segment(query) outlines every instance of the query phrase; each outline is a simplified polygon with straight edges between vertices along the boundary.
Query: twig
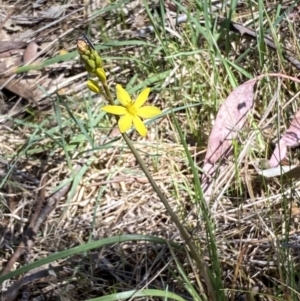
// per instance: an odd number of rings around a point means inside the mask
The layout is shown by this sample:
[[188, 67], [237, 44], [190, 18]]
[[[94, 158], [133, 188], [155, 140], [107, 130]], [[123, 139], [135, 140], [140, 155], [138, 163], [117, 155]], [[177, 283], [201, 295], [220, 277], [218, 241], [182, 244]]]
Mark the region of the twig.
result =
[[[244, 35], [256, 41], [257, 41], [258, 36], [256, 32], [250, 28], [239, 23], [234, 22], [225, 18], [221, 16], [216, 17], [218, 23], [229, 22], [229, 30], [239, 33], [242, 37]], [[283, 56], [293, 65], [300, 70], [300, 62], [296, 57], [287, 53], [292, 53], [288, 49], [283, 47], [284, 53], [283, 51]], [[154, 32], [153, 26], [149, 26], [135, 31], [134, 34], [140, 37], [145, 37], [146, 35]], [[266, 36], [263, 37], [264, 42], [267, 46], [273, 50], [277, 49], [276, 45], [272, 39]], [[176, 19], [176, 25], [183, 23], [188, 22], [188, 15], [184, 14], [180, 14]], [[293, 5], [286, 10], [287, 12], [295, 6]], [[165, 27], [166, 31], [171, 28]]]
[[[13, 265], [16, 261], [23, 253], [26, 248], [30, 249], [33, 245], [35, 240], [35, 236], [39, 229], [42, 223], [46, 220], [49, 215], [56, 207], [58, 202], [62, 197], [66, 195], [70, 187], [72, 182], [68, 183], [61, 189], [48, 198], [46, 206], [41, 210], [45, 197], [45, 186], [47, 175], [42, 180], [43, 189], [42, 190], [39, 197], [37, 208], [33, 216], [22, 241], [6, 266], [2, 271], [1, 275], [7, 274], [11, 269]], [[1, 301], [13, 301], [18, 293], [22, 286], [28, 283], [29, 279], [25, 276], [15, 283], [12, 289], [10, 289], [2, 296]], [[79, 164], [74, 169], [75, 172], [79, 171], [81, 167]], [[36, 280], [38, 276], [34, 276]], [[45, 275], [43, 274], [37, 274], [38, 275]]]
[[[43, 187], [38, 198], [38, 202], [36, 210], [27, 229], [23, 238], [16, 251], [11, 258], [8, 263], [2, 271], [1, 276], [7, 274], [12, 268], [14, 264], [18, 259], [22, 255], [26, 249], [28, 250], [34, 245], [35, 237], [42, 223], [46, 220], [49, 215], [56, 207], [58, 202], [68, 191], [72, 183], [69, 183], [60, 190], [55, 193], [47, 199], [47, 203], [41, 212], [41, 209], [45, 199], [45, 186], [46, 181], [47, 177], [46, 175], [42, 180], [41, 186]], [[77, 165], [74, 170], [77, 171], [79, 170], [81, 166]]]
[[33, 230], [41, 210], [43, 204], [45, 199], [45, 184], [48, 176], [44, 176], [41, 181], [41, 185], [40, 185], [42, 188], [39, 193], [36, 209], [32, 217], [29, 225], [17, 249], [10, 259], [6, 266], [4, 268], [1, 273], [1, 275], [4, 275], [8, 273], [12, 268], [14, 264], [19, 258], [26, 250], [26, 248], [28, 252], [30, 248], [34, 243], [36, 232]]
[[[241, 36], [245, 35], [253, 39], [257, 40], [257, 33], [253, 30], [241, 24], [231, 21], [230, 22], [231, 30], [238, 32]], [[282, 49], [286, 52], [283, 52], [283, 56], [293, 65], [298, 69], [300, 69], [300, 61], [298, 60], [294, 57], [288, 54], [289, 50], [285, 48]], [[273, 50], [277, 49], [276, 45], [271, 38], [267, 37], [263, 38], [265, 44], [270, 48]]]
[[17, 7], [16, 6], [14, 7], [9, 11], [7, 15], [3, 21], [3, 22], [0, 23], [0, 30], [2, 30], [5, 24], [10, 18], [17, 10]]
[[56, 266], [54, 267], [50, 265], [49, 268], [39, 270], [23, 277], [23, 278], [16, 282], [5, 292], [3, 294], [1, 297], [1, 301], [14, 301], [17, 296], [20, 289], [25, 285], [27, 285], [39, 279], [46, 277], [50, 275], [52, 271], [57, 272], [61, 270], [63, 268], [60, 266]]

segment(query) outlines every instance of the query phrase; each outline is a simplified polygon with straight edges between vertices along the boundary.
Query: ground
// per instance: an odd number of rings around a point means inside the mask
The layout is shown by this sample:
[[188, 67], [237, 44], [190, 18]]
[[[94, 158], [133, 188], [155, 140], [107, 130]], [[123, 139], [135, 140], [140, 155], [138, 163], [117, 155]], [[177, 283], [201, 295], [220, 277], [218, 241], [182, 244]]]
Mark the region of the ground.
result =
[[[0, 69], [1, 101], [0, 174], [1, 178], [0, 227], [0, 282], [2, 286], [2, 300], [246, 300], [299, 299], [298, 247], [299, 233], [299, 176], [263, 178], [254, 167], [256, 160], [269, 159], [277, 142], [290, 124], [298, 110], [298, 84], [293, 80], [267, 76], [255, 85], [255, 103], [244, 126], [230, 143], [233, 147], [222, 172], [213, 175], [217, 184], [209, 198], [201, 188], [202, 168], [210, 135], [220, 106], [232, 91], [250, 78], [271, 72], [298, 77], [300, 66], [298, 62], [298, 1], [275, 2], [251, 1], [228, 3], [191, 0], [181, 1], [70, 1], [40, 2], [21, 1], [2, 1], [0, 8]], [[134, 99], [146, 86], [152, 89], [147, 104], [159, 107], [163, 114], [146, 122], [148, 134], [144, 139], [133, 129], [127, 133], [163, 195], [157, 194], [121, 135], [114, 117], [101, 110], [107, 99], [88, 90], [86, 82], [90, 76], [78, 54], [76, 45], [83, 32], [88, 36], [101, 56], [111, 92], [114, 97], [116, 84], [121, 84]], [[283, 165], [298, 164], [298, 149], [290, 149]], [[167, 199], [170, 209], [162, 201], [163, 197]]]

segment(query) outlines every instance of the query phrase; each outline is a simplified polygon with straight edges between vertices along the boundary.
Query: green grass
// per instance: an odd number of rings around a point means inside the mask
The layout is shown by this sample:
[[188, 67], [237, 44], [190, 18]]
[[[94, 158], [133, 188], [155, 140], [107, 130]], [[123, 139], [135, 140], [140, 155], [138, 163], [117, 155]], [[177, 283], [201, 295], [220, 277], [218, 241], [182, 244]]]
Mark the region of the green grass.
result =
[[[85, 88], [73, 94], [74, 86], [87, 80], [87, 75], [70, 83], [67, 95], [58, 93], [51, 95], [52, 107], [49, 112], [28, 111], [25, 117], [15, 118], [12, 130], [4, 129], [0, 158], [11, 164], [1, 176], [2, 194], [0, 208], [7, 225], [1, 231], [12, 234], [6, 243], [15, 250], [21, 239], [20, 234], [26, 226], [21, 220], [30, 221], [41, 189], [38, 183], [44, 173], [48, 175], [44, 207], [69, 184], [68, 190], [60, 195], [55, 208], [39, 228], [29, 264], [20, 258], [15, 269], [0, 277], [0, 284], [9, 279], [19, 281], [18, 277], [39, 267], [49, 268], [48, 264], [58, 264], [62, 270], [55, 270], [56, 287], [51, 293], [58, 292], [72, 300], [234, 300], [245, 294], [247, 300], [255, 299], [298, 300], [298, 266], [297, 251], [283, 246], [282, 242], [291, 241], [298, 232], [299, 183], [296, 179], [285, 183], [281, 177], [267, 180], [257, 176], [251, 162], [269, 157], [272, 144], [290, 124], [291, 117], [298, 111], [297, 101], [291, 101], [288, 107], [284, 107], [297, 92], [297, 86], [288, 81], [271, 78], [258, 82], [256, 90], [256, 103], [247, 124], [234, 142], [234, 151], [227, 168], [215, 181], [221, 184], [211, 202], [207, 202], [201, 187], [201, 170], [209, 134], [220, 105], [233, 89], [252, 77], [269, 72], [280, 72], [293, 75], [297, 72], [284, 58], [285, 48], [291, 48], [297, 53], [296, 32], [291, 21], [284, 21], [284, 13], [277, 7], [273, 8], [260, 1], [239, 6], [235, 0], [218, 14], [256, 30], [258, 39], [248, 39], [231, 31], [227, 19], [222, 29], [210, 9], [212, 5], [208, 0], [196, 1], [172, 2], [178, 9], [189, 16], [187, 22], [166, 30], [170, 12], [162, 9], [164, 2], [160, 1], [156, 11], [146, 0], [141, 7], [144, 25], [151, 25], [155, 32], [144, 38], [122, 36], [131, 28], [123, 12], [115, 8], [123, 8], [128, 1], [115, 1], [103, 8], [95, 11], [90, 23], [101, 33], [94, 45], [103, 59], [111, 91], [115, 99], [115, 83], [121, 83], [134, 98], [144, 87], [151, 87], [150, 103], [162, 109], [162, 115], [145, 122], [150, 131], [147, 139], [142, 139], [131, 129], [129, 135], [157, 185], [173, 211], [180, 225], [176, 224], [170, 210], [163, 204], [146, 179], [139, 165], [121, 136], [110, 135], [116, 121], [100, 109], [107, 101], [100, 95], [96, 96]], [[50, 74], [57, 66], [78, 64], [78, 55], [72, 40], [68, 54], [48, 57], [38, 63], [17, 68], [15, 73], [24, 74], [39, 70]], [[276, 51], [268, 49], [263, 37], [270, 34], [276, 46]], [[283, 24], [288, 36], [284, 41], [278, 39], [278, 24]], [[0, 259], [3, 268], [12, 253], [3, 248]], [[23, 172], [36, 181], [29, 182], [16, 176], [16, 172]], [[32, 297], [40, 294], [30, 282]], [[181, 235], [181, 226], [188, 231], [188, 239]], [[83, 64], [74, 71], [83, 72]], [[47, 96], [49, 87], [41, 87]], [[290, 156], [296, 161], [294, 150]], [[13, 197], [19, 201], [13, 206]]]

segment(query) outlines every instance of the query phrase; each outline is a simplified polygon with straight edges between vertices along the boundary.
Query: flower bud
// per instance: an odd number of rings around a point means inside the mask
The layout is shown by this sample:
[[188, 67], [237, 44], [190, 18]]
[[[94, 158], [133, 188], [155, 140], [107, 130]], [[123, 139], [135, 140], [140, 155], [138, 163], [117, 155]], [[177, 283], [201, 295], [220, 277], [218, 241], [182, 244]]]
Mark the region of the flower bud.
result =
[[85, 55], [81, 55], [81, 59], [85, 62], [87, 62], [89, 58], [89, 56]]
[[99, 67], [102, 68], [103, 67], [103, 63], [101, 58], [98, 54], [95, 59], [96, 65], [99, 69]]
[[101, 89], [97, 82], [98, 81], [92, 80], [91, 79], [87, 81], [87, 85], [89, 89], [93, 92], [97, 94], [100, 94], [101, 93]]
[[86, 62], [85, 67], [86, 71], [90, 73], [94, 73], [95, 69], [91, 68]]
[[94, 73], [95, 73], [95, 74], [99, 79], [102, 83], [106, 82], [106, 74], [103, 68], [97, 68]]
[[88, 60], [87, 61], [88, 66], [89, 66], [93, 69], [97, 68], [96, 67], [96, 64], [94, 60], [90, 59]]
[[87, 55], [87, 52], [89, 52], [90, 48], [88, 44], [83, 40], [82, 39], [78, 39], [77, 42], [77, 49], [80, 55]]
[[89, 57], [91, 60], [95, 60], [96, 57], [94, 51], [92, 51]]

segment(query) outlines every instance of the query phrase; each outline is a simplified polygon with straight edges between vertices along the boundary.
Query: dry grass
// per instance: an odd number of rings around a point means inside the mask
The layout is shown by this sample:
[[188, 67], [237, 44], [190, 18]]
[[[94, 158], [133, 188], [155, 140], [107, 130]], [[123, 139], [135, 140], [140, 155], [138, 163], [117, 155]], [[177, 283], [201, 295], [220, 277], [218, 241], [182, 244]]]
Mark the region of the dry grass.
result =
[[[150, 86], [152, 90], [149, 102], [164, 109], [164, 115], [149, 124], [149, 136], [143, 140], [132, 131], [130, 135], [159, 187], [190, 234], [202, 257], [216, 275], [215, 265], [219, 265], [221, 272], [219, 282], [215, 279], [218, 300], [299, 299], [299, 255], [296, 248], [289, 248], [299, 240], [299, 182], [277, 178], [266, 180], [256, 174], [253, 163], [257, 158], [267, 158], [279, 135], [287, 128], [292, 117], [299, 108], [297, 101], [297, 86], [287, 81], [261, 81], [257, 88], [255, 108], [246, 128], [240, 135], [235, 154], [229, 161], [228, 168], [218, 178], [214, 198], [210, 205], [210, 214], [205, 215], [195, 187], [191, 166], [170, 112], [173, 108], [191, 155], [199, 170], [205, 153], [207, 139], [220, 104], [233, 89], [232, 85], [242, 83], [249, 76], [274, 71], [296, 75], [299, 71], [283, 58], [284, 46], [298, 54], [297, 35], [297, 12], [293, 20], [281, 20], [274, 32], [286, 35], [282, 43], [269, 32], [278, 43], [276, 51], [263, 47], [253, 39], [232, 32], [220, 31], [217, 24], [210, 28], [212, 38], [204, 38], [205, 30], [192, 19], [177, 26], [169, 20], [173, 7], [185, 7], [199, 20], [205, 20], [205, 12], [197, 1], [165, 2], [167, 9], [161, 15], [159, 7], [152, 4], [148, 7], [140, 1], [94, 1], [91, 6], [86, 3], [64, 3], [65, 12], [59, 17], [39, 20], [35, 23], [26, 24], [15, 16], [22, 14], [32, 22], [32, 14], [48, 10], [51, 6], [46, 2], [32, 11], [33, 2], [17, 1], [22, 10], [12, 12], [12, 16], [2, 28], [0, 40], [36, 40], [42, 49], [40, 53], [34, 53], [27, 67], [17, 69], [18, 74], [10, 71], [21, 64], [19, 55], [12, 51], [5, 60], [7, 73], [1, 75], [0, 84], [6, 87], [3, 91], [0, 146], [1, 161], [0, 246], [0, 267], [4, 269], [26, 232], [28, 248], [10, 267], [11, 271], [43, 258], [58, 254], [58, 258], [41, 266], [47, 274], [37, 275], [37, 269], [31, 271], [32, 280], [15, 288], [15, 294], [3, 295], [4, 300], [43, 300], [86, 300], [112, 294], [112, 301], [121, 299], [116, 293], [132, 292], [125, 299], [130, 299], [133, 290], [145, 291], [145, 295], [133, 299], [146, 300], [162, 300], [144, 289], [158, 289], [175, 293], [185, 300], [209, 300], [208, 290], [169, 215], [138, 166], [137, 162], [115, 129], [115, 124], [99, 110], [105, 100], [88, 92], [85, 84], [87, 75], [76, 53], [76, 39], [81, 32], [91, 32], [92, 39], [104, 60], [111, 89], [119, 82], [135, 96], [144, 86]], [[233, 20], [255, 28], [260, 24], [258, 6], [252, 3], [237, 5]], [[281, 15], [275, 4], [265, 4], [263, 30], [266, 35], [269, 25]], [[142, 236], [133, 239], [130, 235], [154, 235], [177, 243], [183, 247], [143, 240]], [[15, 7], [14, 1], [2, 1], [0, 8], [0, 19]], [[60, 253], [86, 244], [88, 249], [59, 258]], [[11, 278], [2, 283], [2, 291], [21, 282], [20, 277]], [[140, 37], [140, 29], [151, 24], [156, 32]], [[108, 238], [103, 246], [89, 248], [88, 244]], [[298, 163], [297, 150], [292, 150], [289, 160]], [[214, 12], [213, 16], [226, 16], [225, 7]], [[35, 241], [27, 229], [30, 222], [31, 229], [37, 230]], [[159, 25], [162, 17], [167, 21], [168, 31]], [[40, 204], [42, 208], [38, 216], [33, 215]], [[108, 240], [121, 234], [123, 240]], [[15, 84], [10, 86], [5, 82], [11, 79]], [[67, 50], [68, 54], [61, 54], [60, 50]]]

